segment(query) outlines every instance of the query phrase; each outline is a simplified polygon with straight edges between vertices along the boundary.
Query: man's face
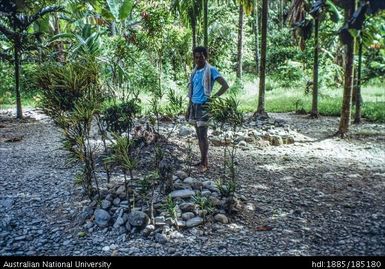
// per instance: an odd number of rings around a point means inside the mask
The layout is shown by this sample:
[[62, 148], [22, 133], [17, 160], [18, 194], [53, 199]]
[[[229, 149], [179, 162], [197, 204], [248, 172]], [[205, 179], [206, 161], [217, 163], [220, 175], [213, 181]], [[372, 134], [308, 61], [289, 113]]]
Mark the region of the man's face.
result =
[[204, 54], [201, 52], [198, 52], [194, 53], [194, 58], [195, 64], [196, 64], [198, 68], [203, 68], [205, 64], [205, 59], [206, 61]]

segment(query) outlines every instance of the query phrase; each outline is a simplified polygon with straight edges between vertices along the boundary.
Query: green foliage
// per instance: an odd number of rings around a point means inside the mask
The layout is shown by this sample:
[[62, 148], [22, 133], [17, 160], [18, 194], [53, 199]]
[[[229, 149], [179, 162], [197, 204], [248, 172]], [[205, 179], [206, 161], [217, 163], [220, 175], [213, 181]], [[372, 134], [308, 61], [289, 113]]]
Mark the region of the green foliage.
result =
[[131, 170], [132, 171], [136, 166], [136, 162], [131, 154], [133, 145], [133, 142], [126, 136], [121, 136], [117, 134], [113, 134], [113, 136], [115, 140], [111, 147], [111, 154], [105, 159], [106, 163], [119, 168], [123, 170], [121, 171], [127, 172]]
[[159, 175], [157, 171], [152, 171], [141, 179], [138, 183], [139, 183], [140, 191], [141, 195], [144, 197], [146, 196], [151, 188], [156, 182], [159, 178]]
[[124, 132], [128, 132], [132, 129], [135, 116], [139, 115], [141, 111], [140, 100], [138, 99], [131, 99], [119, 104], [115, 104], [106, 108], [103, 112], [103, 119], [107, 126], [108, 131], [116, 132], [121, 134]]
[[176, 203], [171, 196], [172, 195], [168, 195], [166, 199], [166, 201], [163, 207], [170, 218], [171, 217], [175, 222], [177, 219], [177, 207]]
[[242, 124], [244, 120], [243, 115], [239, 108], [239, 101], [233, 96], [229, 96], [225, 98], [216, 98], [211, 101], [209, 107], [210, 114], [213, 119], [219, 123], [223, 125], [227, 123], [234, 127], [238, 126]]
[[185, 107], [183, 100], [183, 96], [179, 95], [178, 96], [174, 90], [169, 90], [167, 94], [167, 99], [168, 103], [166, 107], [165, 106], [165, 111], [167, 115], [172, 116], [183, 114]]
[[199, 195], [201, 194], [197, 194], [192, 197], [193, 202], [197, 205], [199, 209], [208, 213], [212, 213], [214, 210], [214, 208], [210, 200], [206, 197]]
[[385, 123], [385, 111], [384, 106], [385, 108], [385, 102], [379, 102], [375, 103], [371, 102], [366, 102], [368, 103], [364, 103], [362, 109], [362, 116], [368, 120], [374, 122], [378, 122]]
[[221, 196], [224, 197], [231, 197], [234, 195], [236, 188], [236, 182], [233, 180], [227, 180], [225, 181], [219, 180], [216, 181], [216, 186], [220, 192]]
[[121, 1], [113, 0], [107, 0], [107, 3], [109, 7], [110, 11], [116, 20], [123, 20], [127, 18], [131, 11], [134, 3], [133, 4], [133, 0], [125, 0]]
[[86, 58], [63, 65], [53, 63], [49, 63], [43, 66], [37, 75], [37, 82], [39, 87], [42, 91], [42, 97], [40, 107], [49, 115], [54, 117], [63, 112], [73, 111], [76, 101], [86, 95], [91, 88], [92, 88], [101, 92], [96, 95], [99, 95], [101, 99], [103, 94], [99, 84], [99, 66], [94, 62]]

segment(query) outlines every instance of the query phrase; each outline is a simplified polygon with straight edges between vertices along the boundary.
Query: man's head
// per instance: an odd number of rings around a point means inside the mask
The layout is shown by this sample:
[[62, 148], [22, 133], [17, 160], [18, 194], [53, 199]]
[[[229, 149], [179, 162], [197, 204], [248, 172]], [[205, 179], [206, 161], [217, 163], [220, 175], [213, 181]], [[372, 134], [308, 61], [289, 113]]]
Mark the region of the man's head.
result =
[[208, 55], [207, 50], [205, 47], [199, 46], [197, 48], [196, 46], [193, 50], [194, 61], [198, 68], [203, 68], [205, 65], [206, 60]]

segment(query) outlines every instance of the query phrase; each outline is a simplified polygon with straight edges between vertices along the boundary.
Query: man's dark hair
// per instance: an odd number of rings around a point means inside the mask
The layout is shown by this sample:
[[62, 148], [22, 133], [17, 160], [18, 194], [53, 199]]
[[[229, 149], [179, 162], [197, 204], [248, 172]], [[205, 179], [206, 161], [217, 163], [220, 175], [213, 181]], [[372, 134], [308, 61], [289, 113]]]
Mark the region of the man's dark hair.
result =
[[208, 56], [208, 55], [206, 47], [200, 46], [196, 47], [193, 49], [193, 54], [198, 53], [203, 53], [203, 54], [205, 57], [206, 59]]

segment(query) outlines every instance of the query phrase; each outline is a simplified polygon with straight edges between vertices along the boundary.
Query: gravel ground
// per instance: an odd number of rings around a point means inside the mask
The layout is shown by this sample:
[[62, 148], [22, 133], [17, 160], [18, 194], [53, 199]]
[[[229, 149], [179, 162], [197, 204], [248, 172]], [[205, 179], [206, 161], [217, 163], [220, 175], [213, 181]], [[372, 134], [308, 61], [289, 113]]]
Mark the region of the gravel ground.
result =
[[[358, 127], [353, 127], [350, 137], [344, 140], [328, 137], [338, 127], [338, 119], [325, 117], [314, 121], [294, 114], [271, 114], [275, 118], [279, 118], [288, 123], [295, 138], [295, 144], [260, 148], [251, 146], [237, 152], [239, 189], [239, 194], [244, 201], [243, 210], [230, 218], [231, 224], [218, 223], [170, 232], [167, 240], [143, 236], [139, 233], [122, 234], [112, 227], [101, 229], [89, 223], [85, 225], [79, 222], [79, 212], [89, 202], [81, 193], [81, 189], [74, 185], [75, 169], [66, 167], [66, 153], [59, 149], [61, 136], [60, 132], [50, 120], [30, 109], [24, 113], [35, 118], [20, 121], [10, 120], [10, 111], [0, 111], [0, 255], [187, 255], [191, 256], [232, 255], [275, 256], [287, 255], [324, 256], [345, 255], [385, 255], [385, 125], [364, 123]], [[210, 146], [210, 155], [212, 166], [206, 174], [202, 175], [194, 171], [193, 176], [199, 179], [216, 179], [220, 173], [223, 151], [220, 147]], [[186, 140], [173, 133], [170, 140], [182, 147]], [[78, 234], [88, 228], [86, 235]], [[197, 154], [197, 145], [193, 149]]]

